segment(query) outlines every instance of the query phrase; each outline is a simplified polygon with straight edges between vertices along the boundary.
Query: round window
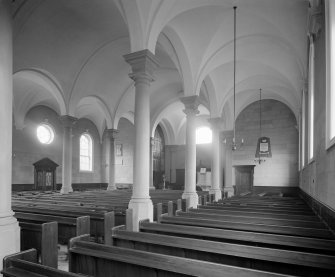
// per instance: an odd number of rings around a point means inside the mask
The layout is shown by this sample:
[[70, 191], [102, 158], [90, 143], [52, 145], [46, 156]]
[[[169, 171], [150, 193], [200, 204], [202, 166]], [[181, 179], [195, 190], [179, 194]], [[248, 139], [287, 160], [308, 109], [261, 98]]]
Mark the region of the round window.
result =
[[47, 124], [43, 124], [45, 123], [41, 124], [37, 127], [37, 137], [40, 142], [44, 144], [49, 144], [53, 141], [54, 137], [54, 132], [52, 127]]

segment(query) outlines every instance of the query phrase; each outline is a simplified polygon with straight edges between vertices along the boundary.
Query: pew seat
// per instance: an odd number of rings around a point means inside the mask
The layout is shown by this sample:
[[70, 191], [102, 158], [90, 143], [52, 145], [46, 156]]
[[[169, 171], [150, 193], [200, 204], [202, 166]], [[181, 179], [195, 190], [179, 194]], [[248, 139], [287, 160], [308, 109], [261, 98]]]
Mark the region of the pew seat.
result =
[[[4, 277], [41, 277], [45, 276], [52, 277], [84, 277], [85, 275], [72, 273], [64, 271], [59, 270], [54, 268], [43, 265], [37, 263], [37, 251], [34, 249], [24, 251], [6, 256], [3, 261], [3, 269], [1, 272]], [[90, 275], [86, 275], [88, 277]]]
[[308, 276], [335, 276], [335, 256], [326, 255], [278, 249], [274, 249], [237, 244], [208, 241], [197, 239], [137, 232], [127, 231], [124, 226], [118, 226], [113, 229], [112, 240], [114, 246], [129, 248], [170, 255], [202, 260], [223, 264], [255, 269], [260, 270], [270, 270], [273, 272], [288, 274]]
[[274, 273], [225, 265], [209, 262], [149, 252], [103, 245], [95, 243], [88, 242], [88, 236], [81, 236], [72, 239], [70, 242], [69, 255], [69, 268], [71, 272], [90, 274], [96, 277], [117, 276], [155, 277], [162, 276], [190, 276], [213, 277], [242, 277], [247, 276], [249, 277], [291, 276], [287, 275]]

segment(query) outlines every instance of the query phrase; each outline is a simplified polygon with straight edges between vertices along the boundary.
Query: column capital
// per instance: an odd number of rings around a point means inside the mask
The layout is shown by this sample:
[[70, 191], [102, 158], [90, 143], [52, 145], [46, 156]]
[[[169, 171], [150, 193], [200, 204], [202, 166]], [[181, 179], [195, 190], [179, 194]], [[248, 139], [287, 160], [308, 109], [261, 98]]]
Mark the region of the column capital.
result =
[[132, 69], [132, 73], [128, 74], [130, 75], [128, 76], [136, 82], [140, 79], [144, 79], [150, 82], [154, 81], [153, 74], [153, 73], [159, 66], [158, 62], [154, 54], [152, 53], [147, 49], [139, 51], [135, 52], [134, 52], [123, 56], [126, 62], [130, 65]]
[[219, 130], [221, 130], [222, 129], [223, 121], [221, 117], [216, 117], [218, 118], [212, 118], [208, 119], [208, 121], [210, 124], [212, 129]]
[[310, 0], [310, 6], [308, 14], [308, 35], [313, 38], [313, 40], [317, 39], [322, 29], [323, 12], [322, 3], [320, 0]]
[[72, 128], [74, 125], [78, 120], [79, 119], [68, 115], [62, 115], [64, 116], [60, 116], [60, 120], [63, 126], [63, 127]]
[[184, 104], [185, 108], [183, 111], [187, 116], [191, 115], [195, 115], [199, 114], [200, 111], [198, 110], [199, 102], [199, 97], [196, 95], [192, 95], [194, 96], [189, 96], [180, 98], [180, 101]]
[[112, 139], [115, 139], [117, 134], [119, 133], [119, 130], [115, 129], [111, 128], [113, 129], [107, 129], [105, 130], [106, 136]]

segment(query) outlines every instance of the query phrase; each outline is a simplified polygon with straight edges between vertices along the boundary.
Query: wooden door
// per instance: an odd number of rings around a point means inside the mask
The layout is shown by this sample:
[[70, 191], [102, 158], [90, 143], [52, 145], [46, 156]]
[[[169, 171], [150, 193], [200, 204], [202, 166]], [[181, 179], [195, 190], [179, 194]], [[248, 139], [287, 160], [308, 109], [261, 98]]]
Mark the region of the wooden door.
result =
[[185, 169], [176, 169], [176, 184], [180, 189], [184, 189], [185, 179]]
[[254, 169], [254, 165], [243, 165], [239, 166], [234, 166], [235, 170], [235, 195], [239, 195], [242, 193], [248, 192], [252, 192], [253, 190], [253, 183]]

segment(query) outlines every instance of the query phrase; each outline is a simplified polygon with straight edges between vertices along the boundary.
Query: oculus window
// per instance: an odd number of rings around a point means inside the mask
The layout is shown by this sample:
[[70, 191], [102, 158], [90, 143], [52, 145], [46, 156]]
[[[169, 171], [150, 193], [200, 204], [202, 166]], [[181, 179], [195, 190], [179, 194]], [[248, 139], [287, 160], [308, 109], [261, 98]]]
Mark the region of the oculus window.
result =
[[80, 140], [80, 171], [92, 171], [93, 165], [93, 141], [91, 137], [88, 133], [85, 133], [81, 135]]
[[326, 27], [326, 87], [327, 85], [326, 92], [326, 146], [329, 147], [335, 144], [335, 1], [331, 0], [327, 0], [325, 3]]
[[54, 139], [54, 131], [52, 127], [49, 124], [43, 123], [37, 127], [37, 133], [36, 131], [37, 137], [40, 143], [45, 144], [51, 144]]
[[207, 144], [212, 142], [212, 132], [210, 128], [208, 127], [201, 127], [196, 129], [196, 144]]

